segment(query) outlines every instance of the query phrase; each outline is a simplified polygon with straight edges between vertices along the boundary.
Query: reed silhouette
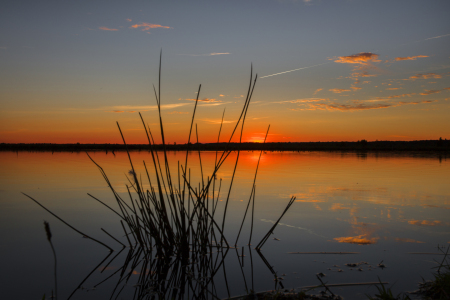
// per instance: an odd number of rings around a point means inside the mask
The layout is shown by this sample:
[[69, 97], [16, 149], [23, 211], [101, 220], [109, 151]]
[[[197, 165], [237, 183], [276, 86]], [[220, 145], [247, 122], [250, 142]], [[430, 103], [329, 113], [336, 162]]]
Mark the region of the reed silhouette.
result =
[[[128, 246], [129, 252], [122, 267], [118, 270], [120, 279], [111, 295], [117, 297], [130, 279], [131, 274], [139, 274], [136, 286], [135, 299], [184, 299], [203, 299], [216, 298], [213, 279], [222, 266], [225, 273], [224, 259], [231, 247], [225, 235], [228, 208], [241, 150], [237, 150], [233, 171], [221, 214], [218, 213], [219, 198], [221, 194], [222, 179], [218, 179], [217, 172], [235, 149], [231, 142], [234, 136], [239, 136], [239, 144], [242, 144], [245, 121], [257, 79], [251, 68], [247, 95], [239, 117], [224, 149], [216, 152], [216, 158], [212, 173], [206, 176], [203, 171], [200, 149], [191, 149], [194, 130], [195, 116], [202, 85], [199, 86], [190, 125], [184, 162], [178, 162], [176, 175], [171, 173], [161, 110], [161, 52], [160, 59], [158, 87], [153, 86], [158, 110], [160, 135], [162, 143], [157, 150], [152, 131], [139, 112], [148, 142], [147, 149], [151, 155], [151, 161], [149, 167], [144, 160], [145, 175], [149, 188], [145, 190], [141, 175], [137, 174], [126, 140], [118, 122], [117, 124], [130, 164], [126, 187], [129, 199], [124, 199], [114, 188], [103, 168], [92, 159], [87, 151], [86, 154], [97, 167], [109, 187], [118, 207], [113, 208], [91, 194], [87, 194], [106, 207], [119, 217], [128, 245], [124, 244], [105, 230], [101, 229], [124, 248]], [[256, 180], [262, 151], [261, 150], [246, 210], [235, 243], [237, 245], [247, 213], [251, 209], [251, 221], [248, 245], [252, 242], [254, 212], [255, 208]], [[188, 158], [191, 150], [198, 150], [201, 175], [198, 183], [192, 181]], [[276, 273], [264, 257], [260, 251], [268, 237], [296, 198], [292, 197], [279, 219], [258, 244], [255, 249], [277, 279]], [[112, 254], [113, 248], [83, 233], [70, 225], [30, 196], [24, 194], [68, 226], [84, 236], [97, 242], [111, 251], [102, 263]], [[69, 300], [92, 273], [94, 269], [69, 297]], [[195, 137], [198, 145], [198, 131], [195, 123]], [[223, 121], [223, 116], [218, 135], [219, 142]], [[242, 269], [244, 263], [242, 251], [240, 263]]]

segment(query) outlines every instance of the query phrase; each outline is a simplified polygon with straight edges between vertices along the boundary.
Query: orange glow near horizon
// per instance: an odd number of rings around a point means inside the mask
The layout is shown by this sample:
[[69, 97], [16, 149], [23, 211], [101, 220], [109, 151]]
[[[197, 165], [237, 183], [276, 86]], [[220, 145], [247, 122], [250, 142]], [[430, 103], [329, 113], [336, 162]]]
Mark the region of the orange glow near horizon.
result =
[[[310, 110], [305, 106], [303, 111], [289, 111], [285, 113], [276, 112], [272, 115], [266, 111], [259, 108], [256, 102], [254, 111], [250, 112], [245, 124], [242, 141], [260, 143], [264, 141], [268, 125], [271, 125], [266, 142], [307, 142], [356, 141], [364, 139], [369, 141], [382, 140], [401, 141], [424, 140], [435, 140], [441, 138], [450, 138], [450, 127], [446, 126], [447, 116], [444, 109], [439, 109], [436, 102], [407, 106], [412, 110], [406, 115], [398, 116], [396, 110], [401, 111], [401, 107], [386, 108], [386, 114], [378, 115], [379, 109], [372, 109], [355, 111], [349, 106], [342, 106], [343, 111], [329, 110]], [[123, 143], [116, 124], [118, 120], [128, 144], [147, 144], [147, 138], [141, 121], [137, 112], [129, 113], [118, 113], [90, 111], [83, 113], [69, 113], [57, 114], [50, 112], [15, 114], [7, 114], [0, 119], [0, 143]], [[186, 144], [189, 133], [192, 105], [186, 105], [184, 111], [163, 110], [163, 120], [166, 143]], [[214, 108], [199, 108], [195, 118], [200, 143], [216, 143], [220, 127], [221, 111], [216, 111], [213, 115], [208, 111]], [[234, 110], [225, 118], [220, 137], [220, 142], [227, 142], [236, 123], [241, 105], [237, 104], [230, 108]], [[144, 120], [150, 127], [157, 144], [161, 142], [159, 124], [156, 111], [142, 111]], [[231, 142], [239, 142], [240, 125], [233, 138]], [[432, 121], [423, 124], [414, 120], [430, 118]], [[190, 142], [196, 142], [195, 125]], [[439, 96], [449, 94], [445, 88], [441, 93], [432, 94]], [[424, 108], [429, 104], [438, 110], [428, 110]], [[310, 102], [302, 102], [298, 105], [309, 105]], [[299, 113], [303, 118], [298, 118]], [[286, 104], [293, 106], [298, 104]]]

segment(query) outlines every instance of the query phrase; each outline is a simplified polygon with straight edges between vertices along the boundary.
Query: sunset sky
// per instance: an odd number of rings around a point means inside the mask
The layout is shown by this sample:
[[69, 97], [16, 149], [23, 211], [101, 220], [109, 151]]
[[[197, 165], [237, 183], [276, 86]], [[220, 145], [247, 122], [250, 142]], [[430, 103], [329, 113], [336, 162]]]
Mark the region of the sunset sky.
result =
[[247, 90], [251, 65], [259, 77], [248, 113], [243, 141], [261, 141], [270, 123], [269, 142], [345, 141], [368, 140], [414, 140], [450, 138], [450, 1], [438, 0], [377, 1], [347, 0], [132, 1], [6, 1], [0, 11], [0, 143], [120, 143], [121, 139], [115, 122], [119, 121], [128, 143], [145, 143], [146, 139], [138, 111], [155, 133], [159, 133], [155, 99], [152, 84], [158, 84], [159, 53], [162, 48], [162, 108], [167, 142], [186, 143], [198, 85], [202, 84], [196, 118], [200, 142], [216, 142], [224, 108], [225, 114], [221, 141], [227, 140], [242, 108]]

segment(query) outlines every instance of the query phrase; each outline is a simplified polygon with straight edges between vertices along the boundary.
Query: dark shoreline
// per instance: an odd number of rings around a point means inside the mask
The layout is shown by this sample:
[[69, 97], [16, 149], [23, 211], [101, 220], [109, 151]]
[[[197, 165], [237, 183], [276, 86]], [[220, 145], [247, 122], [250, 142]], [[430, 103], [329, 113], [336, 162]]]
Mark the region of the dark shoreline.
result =
[[[364, 140], [356, 142], [304, 142], [264, 143], [217, 143], [171, 144], [165, 145], [166, 151], [184, 151], [188, 150], [195, 151], [222, 151], [227, 150], [256, 151], [260, 150], [267, 151], [329, 151], [352, 152], [420, 152], [429, 153], [433, 152], [446, 155], [450, 155], [450, 140], [441, 140], [401, 141], [376, 141], [368, 142]], [[16, 144], [0, 143], [0, 151], [39, 151], [66, 152], [95, 151], [124, 151], [127, 149], [133, 151], [149, 151], [151, 147], [147, 144], [130, 144], [126, 146], [123, 144], [68, 144], [36, 143], [30, 144], [20, 143]], [[165, 150], [163, 145], [153, 145], [153, 149], [158, 151]]]

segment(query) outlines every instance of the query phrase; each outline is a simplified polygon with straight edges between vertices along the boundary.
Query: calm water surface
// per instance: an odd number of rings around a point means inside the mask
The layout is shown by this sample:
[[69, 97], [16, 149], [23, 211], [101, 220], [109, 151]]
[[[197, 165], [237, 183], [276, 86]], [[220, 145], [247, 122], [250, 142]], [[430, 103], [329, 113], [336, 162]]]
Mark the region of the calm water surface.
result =
[[[325, 274], [324, 280], [330, 284], [338, 283], [371, 282], [381, 280], [389, 282], [396, 293], [414, 290], [421, 278], [432, 279], [432, 267], [436, 266], [435, 260], [443, 257], [429, 254], [410, 254], [414, 252], [436, 253], [438, 245], [450, 245], [450, 161], [439, 157], [426, 157], [345, 153], [263, 153], [256, 183], [255, 222], [252, 244], [256, 245], [279, 216], [292, 196], [296, 196], [296, 200], [262, 250], [269, 263], [283, 280], [284, 287], [289, 289], [319, 284], [315, 274], [321, 272]], [[56, 153], [0, 152], [0, 217], [2, 270], [2, 297], [17, 299], [41, 299], [43, 294], [49, 295], [53, 287], [53, 256], [44, 231], [43, 220], [50, 222], [55, 249], [58, 257], [58, 290], [61, 299], [66, 299], [93, 269], [93, 273], [71, 299], [108, 299], [117, 281], [114, 277], [91, 289], [118, 269], [126, 254], [121, 254], [101, 273], [106, 263], [102, 261], [108, 253], [106, 249], [76, 233], [20, 193], [32, 196], [73, 226], [119, 250], [121, 246], [102, 232], [101, 227], [125, 242], [118, 217], [87, 195], [91, 194], [112, 206], [116, 205], [111, 193], [98, 170], [85, 153]], [[262, 291], [274, 288], [274, 277], [256, 253], [249, 254], [249, 221], [244, 224], [244, 232], [237, 244], [246, 251], [242, 271], [235, 252], [231, 251], [225, 259], [226, 275], [222, 272], [216, 275], [215, 286], [218, 295], [226, 298], [225, 275], [231, 296], [246, 294], [246, 288]], [[233, 245], [249, 198], [259, 152], [241, 152], [231, 195], [225, 230], [228, 239]], [[93, 159], [103, 167], [117, 191], [126, 196], [127, 173], [130, 169], [126, 153], [92, 152]], [[336, 287], [332, 291], [349, 299], [359, 299], [376, 292], [375, 287]], [[226, 192], [233, 170], [236, 154], [232, 154], [216, 176], [223, 179], [221, 201], [226, 199]], [[145, 175], [142, 161], [152, 162], [147, 152], [132, 152], [132, 158], [138, 174]], [[211, 174], [216, 153], [203, 152], [202, 159], [204, 174]], [[192, 153], [189, 157], [192, 178], [200, 179], [198, 153]], [[169, 153], [171, 168], [176, 172], [178, 160], [184, 161], [185, 153]], [[130, 282], [117, 299], [132, 299], [135, 288]], [[311, 254], [289, 254], [289, 252], [326, 252], [359, 252], [351, 255]], [[356, 268], [346, 267], [345, 263], [368, 262]], [[387, 266], [383, 269], [376, 267], [382, 261]], [[223, 211], [223, 201], [219, 209]]]

